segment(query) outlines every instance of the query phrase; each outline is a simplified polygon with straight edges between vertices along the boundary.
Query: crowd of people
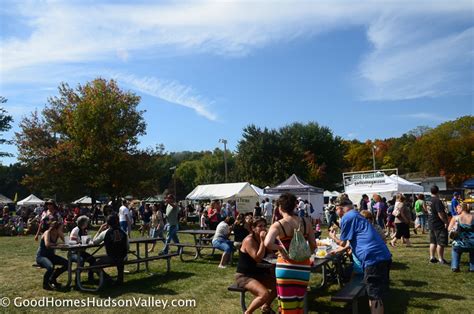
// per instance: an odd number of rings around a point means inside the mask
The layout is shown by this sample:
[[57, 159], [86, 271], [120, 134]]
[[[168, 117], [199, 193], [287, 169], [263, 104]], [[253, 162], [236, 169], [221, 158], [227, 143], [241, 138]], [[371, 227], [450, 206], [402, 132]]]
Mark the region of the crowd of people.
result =
[[[236, 279], [238, 286], [245, 288], [255, 296], [247, 310], [248, 314], [260, 308], [263, 313], [271, 313], [271, 303], [278, 297], [279, 310], [283, 313], [297, 313], [302, 311], [311, 269], [311, 256], [300, 260], [292, 259], [289, 253], [296, 233], [301, 233], [312, 253], [316, 249], [320, 233], [319, 222], [310, 219], [311, 204], [287, 192], [275, 200], [265, 199], [262, 204], [257, 202], [253, 212], [239, 213], [235, 203], [231, 201], [223, 203], [217, 200], [183, 208], [171, 194], [167, 195], [164, 203], [150, 204], [141, 203], [135, 219], [129, 202], [124, 200], [117, 212], [104, 210], [108, 217], [91, 240], [95, 243], [104, 242], [108, 256], [97, 259], [85, 252], [73, 255], [73, 261], [79, 264], [115, 263], [118, 271], [117, 285], [123, 281], [123, 263], [128, 251], [128, 242], [133, 224], [138, 222], [141, 234], [163, 241], [164, 245], [159, 254], [168, 254], [170, 242], [179, 243], [178, 232], [182, 212], [195, 212], [199, 219], [200, 228], [215, 230], [212, 246], [223, 252], [218, 268], [226, 268], [234, 251], [239, 251]], [[395, 248], [400, 241], [410, 248], [410, 232], [429, 233], [429, 262], [450, 265], [453, 272], [460, 272], [460, 256], [468, 252], [470, 261], [469, 271], [474, 272], [474, 221], [468, 205], [455, 193], [452, 203], [453, 209], [448, 210], [438, 196], [439, 188], [433, 185], [429, 202], [422, 193], [414, 203], [400, 193], [388, 201], [379, 195], [363, 196], [357, 207], [345, 194], [331, 200], [326, 210], [329, 236], [339, 247], [332, 254], [347, 250], [353, 261], [354, 272], [363, 274], [372, 313], [382, 313], [384, 309], [383, 300], [389, 288], [389, 275], [392, 258], [385, 241]], [[43, 280], [43, 289], [58, 289], [57, 277], [67, 269], [67, 261], [54, 253], [54, 247], [58, 240], [65, 240], [64, 232], [70, 231], [69, 241], [80, 242], [83, 236], [87, 236], [94, 217], [94, 210], [84, 211], [59, 207], [53, 200], [46, 200], [44, 207], [37, 207], [30, 213], [20, 210], [16, 216], [30, 215], [36, 222], [35, 240], [39, 240], [36, 262], [46, 269]], [[269, 268], [263, 270], [257, 267], [264, 257], [273, 254], [277, 256], [274, 272]], [[451, 263], [445, 260], [444, 253], [449, 238], [453, 239]], [[3, 224], [11, 223], [12, 219], [4, 208]], [[94, 281], [94, 272], [88, 272], [88, 281]], [[72, 229], [68, 224], [70, 218], [72, 222]], [[154, 243], [149, 251], [156, 249]], [[231, 232], [235, 238], [230, 239]]]

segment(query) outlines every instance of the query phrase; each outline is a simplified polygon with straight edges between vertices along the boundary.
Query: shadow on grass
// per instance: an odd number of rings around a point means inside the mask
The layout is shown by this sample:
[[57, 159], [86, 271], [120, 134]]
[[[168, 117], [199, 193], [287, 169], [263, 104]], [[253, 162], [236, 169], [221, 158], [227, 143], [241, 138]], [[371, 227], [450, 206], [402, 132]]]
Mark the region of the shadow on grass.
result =
[[423, 281], [411, 280], [400, 280], [404, 286], [416, 287], [420, 287], [428, 285], [428, 282]]
[[407, 264], [394, 261], [393, 261], [390, 267], [390, 270], [405, 270], [409, 268], [409, 266]]
[[[420, 308], [424, 310], [435, 310], [441, 308], [432, 301], [436, 301], [444, 299], [461, 301], [466, 299], [465, 297], [453, 294], [444, 293], [428, 292], [422, 292], [411, 290], [409, 291], [401, 289], [395, 288], [391, 288], [389, 293], [389, 297], [384, 301], [385, 309], [386, 313], [400, 313], [407, 312], [409, 304], [411, 299], [421, 299], [422, 304], [410, 304], [411, 307], [415, 307]], [[412, 281], [416, 283], [418, 281]]]
[[[156, 274], [145, 277], [127, 280], [127, 276], [126, 276], [123, 284], [119, 286], [116, 286], [112, 284], [105, 284], [98, 292], [82, 292], [89, 294], [96, 295], [102, 298], [107, 297], [116, 297], [130, 293], [137, 293], [153, 295], [176, 295], [180, 293], [166, 287], [166, 283], [177, 280], [186, 279], [195, 275], [194, 273], [186, 272], [172, 272], [168, 274]], [[61, 292], [67, 293], [70, 290], [65, 290]]]

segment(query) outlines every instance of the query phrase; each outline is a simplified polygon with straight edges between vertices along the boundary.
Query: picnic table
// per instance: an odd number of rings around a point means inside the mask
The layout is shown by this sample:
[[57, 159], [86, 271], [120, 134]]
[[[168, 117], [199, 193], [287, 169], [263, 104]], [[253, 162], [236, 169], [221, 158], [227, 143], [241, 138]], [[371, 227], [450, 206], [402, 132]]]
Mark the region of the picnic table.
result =
[[189, 260], [186, 257], [185, 248], [194, 248], [195, 252], [192, 259], [194, 260], [201, 256], [202, 259], [202, 250], [207, 248], [208, 249], [212, 249], [212, 256], [214, 253], [215, 249], [212, 245], [212, 238], [215, 234], [215, 230], [187, 229], [189, 230], [180, 230], [176, 233], [185, 234], [189, 234], [193, 236], [194, 243], [179, 243], [169, 244], [179, 247], [179, 253], [180, 259], [184, 262]]
[[[105, 264], [101, 265], [94, 265], [92, 266], [78, 265], [74, 270], [72, 258], [73, 254], [79, 254], [89, 249], [96, 248], [91, 255], [96, 257], [97, 252], [105, 245], [102, 243], [98, 244], [90, 243], [87, 244], [58, 244], [53, 247], [56, 249], [67, 252], [68, 267], [67, 272], [67, 279], [66, 288], [70, 287], [72, 283], [72, 276], [74, 271], [76, 275], [76, 285], [80, 290], [89, 291], [97, 291], [102, 286], [103, 280], [103, 268], [114, 266]], [[124, 265], [136, 264], [136, 272], [140, 271], [140, 264], [145, 263], [145, 269], [149, 272], [148, 262], [159, 259], [167, 259], [167, 272], [170, 272], [170, 258], [179, 254], [175, 253], [176, 254], [159, 255], [150, 257], [148, 251], [148, 244], [153, 242], [163, 240], [160, 238], [133, 238], [129, 240], [130, 245], [136, 244], [136, 251], [129, 251], [129, 254], [135, 256], [135, 259], [125, 261]], [[99, 287], [96, 289], [88, 289], [82, 286], [80, 279], [81, 272], [90, 270], [100, 270], [100, 278]], [[145, 252], [143, 258], [140, 249], [140, 244], [145, 244]]]
[[[343, 251], [336, 254], [329, 254], [322, 258], [319, 258], [315, 255], [312, 256], [313, 262], [311, 265], [311, 273], [322, 273], [322, 279], [317, 288], [322, 288], [332, 283], [336, 283], [341, 287], [343, 282], [343, 277], [348, 257], [346, 251]], [[277, 262], [277, 258], [273, 256], [263, 258], [262, 262], [257, 263], [257, 267], [262, 268], [268, 268], [275, 267]]]

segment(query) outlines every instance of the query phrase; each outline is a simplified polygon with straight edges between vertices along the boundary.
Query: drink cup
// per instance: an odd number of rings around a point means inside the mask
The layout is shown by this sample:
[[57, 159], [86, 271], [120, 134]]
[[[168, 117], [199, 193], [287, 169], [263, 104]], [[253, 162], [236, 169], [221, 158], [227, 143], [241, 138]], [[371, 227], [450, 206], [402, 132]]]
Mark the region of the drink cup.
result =
[[81, 243], [84, 245], [86, 245], [88, 241], [88, 236], [81, 236]]

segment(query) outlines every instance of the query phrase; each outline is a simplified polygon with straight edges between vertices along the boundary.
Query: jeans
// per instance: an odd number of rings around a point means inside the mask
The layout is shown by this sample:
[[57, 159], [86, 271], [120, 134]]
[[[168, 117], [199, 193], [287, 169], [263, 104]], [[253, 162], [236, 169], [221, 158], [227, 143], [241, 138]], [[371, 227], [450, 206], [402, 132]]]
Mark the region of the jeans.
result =
[[[57, 255], [53, 255], [48, 257], [42, 256], [36, 256], [36, 263], [42, 267], [46, 269], [43, 279], [43, 285], [48, 284], [51, 280], [55, 280], [58, 276], [67, 270], [68, 266], [68, 261], [62, 257]], [[53, 275], [54, 265], [61, 265], [61, 268], [56, 269], [54, 276]]]
[[172, 239], [174, 243], [179, 243], [179, 240], [177, 236], [178, 226], [179, 225], [169, 225], [169, 229], [167, 235], [165, 245], [162, 251], [163, 254], [168, 254], [169, 246], [169, 242], [170, 244]]
[[128, 222], [126, 221], [120, 221], [120, 227], [124, 232], [128, 234]]
[[468, 252], [469, 254], [470, 267], [470, 271], [474, 271], [474, 248], [469, 248], [471, 249], [453, 246], [452, 248], [452, 252], [451, 269], [459, 269], [460, 260], [461, 258], [461, 254], [464, 252]]
[[418, 222], [420, 226], [424, 229], [426, 229], [426, 215], [419, 215], [416, 217], [418, 220]]
[[[80, 255], [76, 254], [72, 254], [71, 259], [74, 263], [75, 262], [81, 266], [83, 266], [85, 262], [88, 262], [91, 266], [96, 264], [96, 260], [93, 256], [86, 252], [81, 252]], [[91, 280], [93, 279], [93, 272], [91, 269], [88, 273], [88, 279]]]
[[377, 220], [377, 224], [383, 229], [385, 228], [385, 224], [384, 220], [385, 221], [383, 217], [379, 217], [375, 220]]
[[229, 240], [225, 239], [223, 239], [217, 238], [219, 239], [214, 239], [212, 242], [213, 247], [225, 252], [225, 253], [230, 254], [232, 253], [234, 249], [233, 242]]

